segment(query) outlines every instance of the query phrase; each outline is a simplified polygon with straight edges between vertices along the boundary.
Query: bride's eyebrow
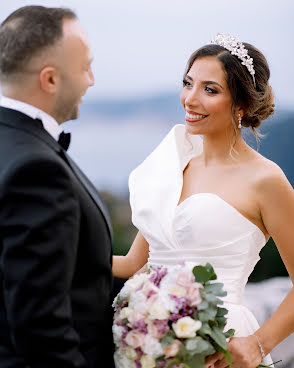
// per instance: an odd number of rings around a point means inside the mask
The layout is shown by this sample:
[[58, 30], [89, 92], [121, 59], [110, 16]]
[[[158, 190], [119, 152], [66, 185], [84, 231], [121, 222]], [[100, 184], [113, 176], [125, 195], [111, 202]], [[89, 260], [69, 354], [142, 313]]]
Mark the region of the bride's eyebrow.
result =
[[222, 85], [215, 81], [203, 81], [200, 83], [204, 84], [202, 85], [213, 84], [218, 86], [223, 89], [224, 89]]
[[[223, 89], [225, 88], [222, 85], [215, 81], [208, 80], [206, 81], [201, 81], [201, 84], [205, 85], [209, 84], [213, 84], [218, 86]], [[189, 79], [187, 80], [193, 81], [193, 78], [191, 77], [187, 74], [184, 79]]]

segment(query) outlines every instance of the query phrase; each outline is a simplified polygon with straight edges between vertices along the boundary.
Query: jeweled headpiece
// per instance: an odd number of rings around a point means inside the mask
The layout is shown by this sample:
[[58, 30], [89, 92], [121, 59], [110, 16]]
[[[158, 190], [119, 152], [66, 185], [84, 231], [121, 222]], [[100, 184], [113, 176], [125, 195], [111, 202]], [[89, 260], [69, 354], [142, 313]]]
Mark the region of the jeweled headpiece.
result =
[[246, 66], [253, 79], [254, 85], [256, 88], [255, 77], [255, 72], [254, 68], [253, 59], [248, 55], [248, 51], [243, 44], [243, 43], [233, 36], [229, 34], [222, 33], [218, 33], [215, 38], [211, 41], [212, 44], [216, 44], [223, 47], [229, 51], [233, 55], [237, 56], [242, 62], [241, 64]]

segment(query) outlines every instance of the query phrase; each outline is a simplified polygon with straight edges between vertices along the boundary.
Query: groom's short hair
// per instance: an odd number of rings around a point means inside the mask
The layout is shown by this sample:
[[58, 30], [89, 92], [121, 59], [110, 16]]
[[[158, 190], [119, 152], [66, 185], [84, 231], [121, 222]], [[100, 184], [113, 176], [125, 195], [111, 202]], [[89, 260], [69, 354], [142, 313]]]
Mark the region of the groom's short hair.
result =
[[30, 61], [32, 59], [43, 51], [52, 46], [63, 37], [63, 21], [66, 19], [77, 19], [76, 14], [71, 10], [67, 8], [51, 8], [40, 6], [26, 6], [16, 10], [5, 19], [0, 26], [0, 81], [8, 81], [15, 75], [26, 71], [26, 67]]

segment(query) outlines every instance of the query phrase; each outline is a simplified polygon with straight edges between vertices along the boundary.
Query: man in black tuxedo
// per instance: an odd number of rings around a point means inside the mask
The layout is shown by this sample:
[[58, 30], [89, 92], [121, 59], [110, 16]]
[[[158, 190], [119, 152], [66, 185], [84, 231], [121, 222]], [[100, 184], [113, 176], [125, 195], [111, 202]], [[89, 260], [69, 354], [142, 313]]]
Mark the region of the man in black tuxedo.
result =
[[108, 214], [98, 194], [93, 186], [66, 153], [69, 137], [61, 132], [60, 123], [77, 118], [82, 97], [94, 81], [91, 69], [91, 54], [86, 34], [72, 11], [68, 9], [29, 6], [16, 10], [0, 25], [0, 81], [3, 95], [0, 104], [0, 292], [0, 368], [85, 368], [112, 367], [111, 300], [112, 279], [111, 264], [112, 253], [111, 240], [111, 227]]

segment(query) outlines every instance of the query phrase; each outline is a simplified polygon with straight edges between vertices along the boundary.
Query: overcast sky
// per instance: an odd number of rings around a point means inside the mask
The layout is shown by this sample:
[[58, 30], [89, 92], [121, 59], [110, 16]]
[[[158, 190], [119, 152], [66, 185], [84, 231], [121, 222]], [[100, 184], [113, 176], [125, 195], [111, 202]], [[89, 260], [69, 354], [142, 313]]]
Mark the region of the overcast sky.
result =
[[188, 58], [195, 49], [209, 42], [217, 32], [228, 32], [247, 42], [252, 43], [264, 53], [270, 65], [272, 75], [271, 81], [276, 97], [277, 105], [294, 106], [294, 63], [293, 28], [294, 2], [290, 0], [247, 0], [241, 2], [237, 0], [213, 0], [209, 1], [191, 0], [45, 0], [38, 1], [14, 0], [6, 1], [1, 0], [1, 21], [11, 12], [24, 5], [35, 4], [49, 6], [66, 6], [75, 10], [88, 33], [94, 56], [93, 69], [96, 81], [95, 86], [88, 91], [88, 98], [124, 98], [180, 91], [183, 72]]

